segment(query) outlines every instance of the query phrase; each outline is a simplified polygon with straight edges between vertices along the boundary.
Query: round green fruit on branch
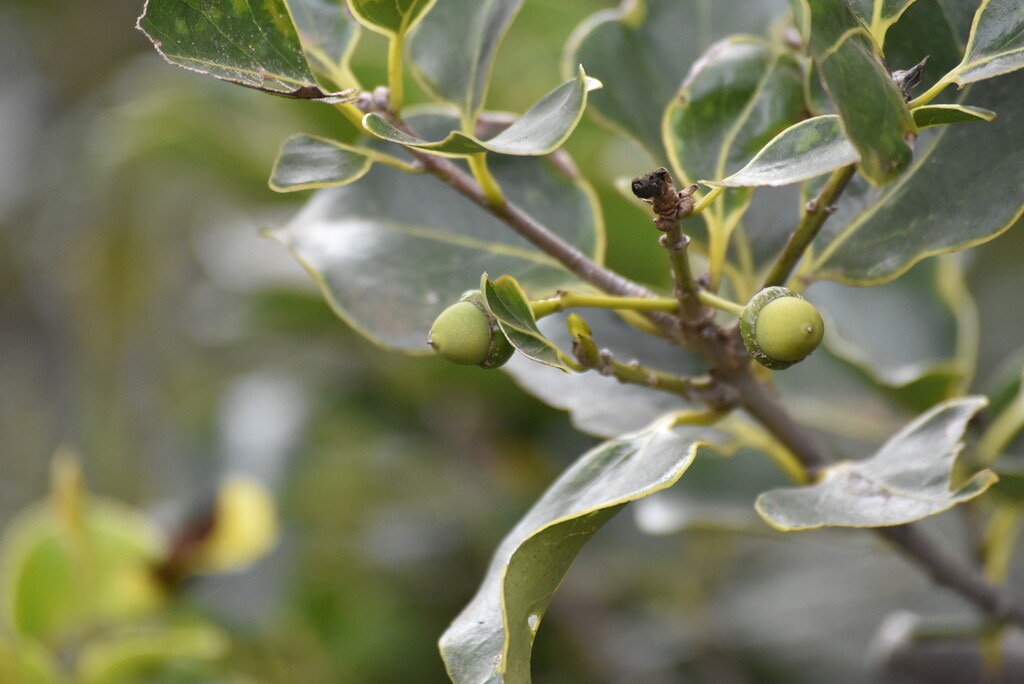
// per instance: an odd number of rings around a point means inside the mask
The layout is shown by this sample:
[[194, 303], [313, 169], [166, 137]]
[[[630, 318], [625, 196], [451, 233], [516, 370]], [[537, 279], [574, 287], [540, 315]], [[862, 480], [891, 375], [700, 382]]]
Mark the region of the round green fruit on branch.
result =
[[501, 367], [514, 354], [514, 349], [502, 332], [493, 316], [469, 299], [457, 302], [441, 312], [432, 326], [428, 338], [428, 342], [437, 354], [451, 362], [464, 365], [478, 365], [487, 369]]
[[782, 370], [804, 359], [818, 347], [824, 334], [824, 321], [814, 305], [787, 288], [774, 286], [763, 289], [753, 297], [744, 309], [740, 317], [740, 331], [748, 353], [758, 362], [772, 370]]

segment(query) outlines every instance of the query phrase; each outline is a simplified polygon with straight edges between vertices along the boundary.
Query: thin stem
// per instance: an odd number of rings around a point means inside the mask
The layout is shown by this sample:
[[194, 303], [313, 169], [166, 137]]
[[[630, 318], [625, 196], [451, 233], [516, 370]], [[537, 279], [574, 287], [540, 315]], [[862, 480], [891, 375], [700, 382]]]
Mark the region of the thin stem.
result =
[[399, 158], [386, 153], [380, 152], [371, 148], [363, 148], [362, 151], [375, 162], [384, 164], [410, 174], [420, 174], [424, 172], [422, 165], [411, 163]]
[[911, 524], [892, 527], [876, 528], [876, 532], [927, 571], [935, 582], [948, 587], [969, 600], [995, 619], [1024, 626], [1024, 609], [1001, 589], [989, 583], [980, 572], [948, 555], [928, 537]]
[[692, 214], [697, 214], [703, 211], [715, 201], [726, 189], [724, 186], [715, 186], [708, 193], [695, 202], [692, 210]]
[[359, 130], [363, 132], [362, 121], [364, 114], [353, 102], [348, 101], [335, 104], [335, 108]]
[[855, 165], [848, 165], [834, 171], [817, 197], [808, 203], [801, 221], [789, 240], [765, 281], [762, 287], [777, 286], [784, 286], [789, 279], [793, 270], [831, 213], [831, 207], [845, 189], [856, 171]]
[[953, 82], [951, 80], [947, 80], [950, 74], [948, 74], [938, 81], [926, 91], [917, 97], [909, 101], [907, 104], [908, 109], [912, 110], [917, 107], [923, 106], [928, 104], [936, 97], [947, 87]]
[[589, 295], [567, 292], [560, 292], [557, 296], [548, 299], [531, 302], [532, 310], [535, 318], [540, 318], [572, 308], [599, 308], [615, 310], [624, 310], [673, 313], [678, 310], [678, 300], [666, 298], [651, 298], [621, 297], [605, 295]]
[[488, 202], [492, 206], [499, 209], [505, 205], [506, 200], [499, 185], [491, 173], [487, 164], [486, 153], [481, 153], [469, 157], [468, 162], [472, 173]]
[[[583, 367], [596, 370], [603, 375], [615, 378], [623, 383], [637, 385], [660, 391], [671, 393], [690, 399], [693, 392], [711, 387], [713, 381], [708, 378], [688, 378], [650, 368], [636, 360], [626, 363], [618, 362], [609, 350], [599, 350], [593, 339], [586, 335], [579, 335], [575, 337], [573, 352], [579, 362]], [[716, 415], [722, 411], [715, 411]]]
[[681, 231], [681, 220], [676, 220], [661, 239], [661, 243], [668, 252], [675, 284], [676, 292], [685, 308], [698, 297], [699, 291], [693, 276], [688, 255], [688, 247], [691, 239]]
[[991, 423], [976, 444], [974, 452], [976, 462], [982, 466], [991, 466], [1003, 451], [1020, 431], [1024, 425], [1024, 391], [1021, 392]]
[[735, 389], [740, 405], [771, 434], [782, 443], [803, 466], [807, 473], [808, 479], [812, 480], [826, 468], [830, 462], [821, 449], [792, 418], [775, 395], [770, 394], [766, 385], [753, 376], [749, 364], [729, 379]]
[[448, 159], [410, 149], [427, 171], [433, 174], [471, 201], [498, 217], [517, 233], [559, 262], [582, 280], [609, 294], [627, 297], [655, 297], [650, 290], [597, 263], [575, 247], [540, 223], [515, 203], [507, 200], [500, 206], [493, 205], [475, 180]]
[[741, 316], [744, 310], [743, 306], [734, 302], [725, 299], [708, 291], [702, 290], [698, 292], [697, 297], [702, 304], [727, 312], [737, 317]]
[[403, 68], [404, 42], [404, 32], [400, 32], [389, 39], [387, 76], [389, 89], [390, 107], [392, 111], [401, 113], [404, 103], [404, 79]]

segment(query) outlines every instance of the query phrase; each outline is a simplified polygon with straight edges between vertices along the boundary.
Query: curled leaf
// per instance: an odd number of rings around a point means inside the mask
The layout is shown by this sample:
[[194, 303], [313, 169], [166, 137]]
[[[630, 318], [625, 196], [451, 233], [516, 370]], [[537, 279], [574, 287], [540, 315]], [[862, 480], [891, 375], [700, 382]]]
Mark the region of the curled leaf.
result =
[[982, 470], [954, 490], [951, 482], [953, 463], [963, 447], [962, 437], [972, 416], [988, 402], [982, 397], [967, 397], [938, 405], [909, 424], [887, 442], [872, 456], [862, 461], [844, 461], [828, 468], [817, 483], [806, 487], [777, 489], [764, 493], [757, 499], [756, 508], [766, 522], [778, 529], [788, 531], [830, 527], [881, 527], [905, 524], [940, 513], [981, 494], [998, 479], [992, 471]]

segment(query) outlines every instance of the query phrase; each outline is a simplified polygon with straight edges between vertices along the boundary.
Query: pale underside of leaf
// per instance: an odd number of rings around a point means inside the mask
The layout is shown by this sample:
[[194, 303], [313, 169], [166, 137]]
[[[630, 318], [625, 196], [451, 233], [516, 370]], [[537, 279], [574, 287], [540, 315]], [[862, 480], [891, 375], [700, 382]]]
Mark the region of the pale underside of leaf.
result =
[[578, 123], [586, 106], [587, 92], [601, 87], [600, 81], [587, 77], [581, 66], [576, 78], [555, 88], [503, 131], [486, 141], [464, 132], [454, 131], [440, 141], [429, 142], [399, 129], [378, 114], [372, 112], [364, 117], [364, 127], [372, 134], [382, 139], [444, 156], [461, 157], [488, 152], [518, 156], [538, 156], [548, 154], [562, 145]]
[[584, 454], [545, 493], [502, 542], [494, 556], [478, 593], [443, 635], [439, 645], [450, 675], [456, 684], [483, 684], [490, 681], [505, 684], [527, 684], [530, 680], [530, 657], [535, 634], [554, 592], [585, 542], [625, 504], [671, 486], [683, 475], [702, 443], [696, 428], [673, 429], [672, 420], [664, 420], [640, 432], [609, 441]]
[[297, 134], [288, 139], [283, 145], [271, 173], [269, 185], [274, 191], [287, 192], [343, 185], [356, 181], [368, 172], [373, 162], [370, 156], [362, 149], [325, 138], [306, 134]]
[[[535, 297], [548, 295], [558, 288], [575, 286], [579, 282], [561, 264], [509, 229], [506, 224], [430, 175], [405, 173], [386, 164], [377, 164], [356, 184], [319, 190], [300, 213], [284, 228], [270, 233], [286, 245], [309, 271], [336, 313], [366, 337], [383, 346], [413, 353], [429, 353], [425, 336], [437, 315], [466, 291], [478, 287], [482, 273], [513, 274]], [[508, 197], [538, 219], [542, 224], [595, 260], [601, 261], [604, 246], [603, 225], [594, 193], [583, 180], [568, 177], [546, 158], [500, 156], [491, 161], [491, 170]], [[450, 130], [455, 119], [435, 112], [410, 116], [413, 125], [427, 131]]]
[[859, 161], [859, 153], [843, 132], [838, 115], [821, 115], [792, 125], [767, 143], [746, 166], [723, 180], [702, 180], [701, 183], [713, 186], [736, 187], [782, 186], [807, 180]]
[[952, 489], [951, 480], [953, 464], [963, 445], [962, 438], [968, 422], [987, 402], [983, 397], [968, 397], [946, 402], [933, 408], [905, 427], [872, 456], [862, 461], [847, 461], [829, 467], [816, 484], [805, 487], [772, 490], [761, 495], [756, 502], [757, 511], [773, 527], [786, 531], [831, 527], [880, 527], [906, 524], [940, 513], [981, 494], [997, 480], [995, 474], [987, 470], [979, 472], [957, 489]]

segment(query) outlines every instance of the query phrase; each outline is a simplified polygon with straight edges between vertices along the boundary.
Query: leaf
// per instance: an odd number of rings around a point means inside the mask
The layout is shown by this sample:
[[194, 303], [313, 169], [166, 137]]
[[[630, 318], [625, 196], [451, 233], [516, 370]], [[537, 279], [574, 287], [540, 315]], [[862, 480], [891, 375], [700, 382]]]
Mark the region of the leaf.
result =
[[758, 511], [771, 526], [784, 531], [811, 529], [823, 527], [881, 527], [905, 524], [940, 513], [981, 494], [998, 479], [990, 470], [982, 470], [956, 490], [950, 488], [953, 463], [963, 447], [962, 437], [972, 416], [986, 404], [984, 397], [968, 397], [949, 401], [935, 407], [915, 420], [894, 436], [874, 455], [862, 461], [845, 461], [829, 467], [822, 475], [818, 483], [807, 487], [777, 489], [762, 494], [755, 505]]
[[746, 166], [721, 181], [705, 181], [711, 186], [736, 187], [782, 186], [810, 179], [859, 161], [859, 153], [843, 132], [838, 115], [822, 115], [794, 124], [776, 136], [761, 149]]
[[358, 81], [349, 68], [349, 58], [356, 45], [359, 35], [359, 25], [346, 10], [345, 5], [339, 0], [287, 0], [308, 61], [316, 72], [323, 75], [338, 87], [359, 87]]
[[521, 684], [530, 682], [530, 655], [536, 631], [556, 588], [586, 541], [626, 504], [671, 486], [683, 475], [702, 443], [696, 428], [674, 429], [671, 420], [663, 420], [642, 431], [603, 443], [585, 454], [558, 478], [501, 543], [475, 597], [440, 638], [440, 648], [450, 676], [456, 684], [498, 683]]
[[707, 0], [622, 0], [618, 8], [597, 12], [578, 26], [567, 44], [562, 73], [572, 73], [577, 64], [583, 64], [606, 85], [606, 89], [594, 95], [589, 110], [602, 120], [640, 142], [656, 161], [664, 159], [664, 152], [661, 131], [662, 115], [695, 60], [715, 41], [731, 33], [762, 33], [787, 11], [787, 4], [781, 0], [736, 3]]
[[765, 41], [747, 36], [733, 36], [714, 44], [695, 64], [666, 113], [664, 121], [665, 145], [682, 182], [689, 183], [702, 178], [721, 178], [740, 165], [777, 134], [799, 119], [804, 110], [801, 67], [791, 55], [777, 51]]
[[364, 116], [363, 127], [376, 137], [410, 147], [447, 156], [468, 156], [488, 151], [500, 154], [523, 156], [538, 156], [548, 154], [561, 146], [568, 138], [582, 117], [586, 105], [588, 92], [601, 87], [600, 81], [587, 77], [581, 66], [576, 77], [552, 90], [507, 128], [489, 140], [484, 141], [465, 133], [454, 131], [438, 142], [428, 142], [399, 130], [378, 114], [370, 113]]
[[[680, 395], [652, 391], [646, 387], [630, 384], [621, 384], [596, 372], [566, 373], [516, 356], [502, 368], [511, 375], [524, 390], [551, 406], [568, 411], [576, 428], [589, 434], [608, 438], [640, 429], [671, 411], [701, 408], [703, 405], [687, 402]], [[610, 311], [589, 310], [584, 314], [596, 343], [622, 361], [641, 359], [650, 367], [687, 376], [706, 373], [707, 365], [695, 354], [638, 331]], [[572, 341], [562, 317], [557, 315], [544, 318], [537, 323], [541, 334], [562, 350], [571, 348]]]
[[336, 102], [344, 101], [343, 93], [325, 93], [316, 82], [307, 62], [287, 4], [284, 0], [266, 0], [258, 3], [251, 0], [210, 0], [199, 5], [183, 0], [148, 0], [136, 25], [151, 41], [158, 52], [170, 63], [220, 79], [280, 96]]
[[349, 7], [361, 24], [374, 31], [389, 36], [395, 36], [399, 39], [415, 26], [431, 8], [436, 0], [346, 0]]
[[[838, 116], [829, 114], [802, 121], [784, 130], [769, 141], [747, 165], [722, 180], [700, 180], [709, 185], [732, 187], [756, 187], [766, 185], [785, 185], [810, 179], [859, 161], [857, 150], [843, 132], [843, 128]], [[914, 109], [913, 115], [914, 124], [920, 128], [973, 121], [993, 121], [996, 114], [979, 107], [962, 104], [930, 104]]]
[[951, 104], [953, 105], [929, 105], [916, 108], [912, 111], [915, 123], [919, 129], [933, 126], [976, 121], [992, 122], [996, 117], [996, 113], [979, 107]]
[[[270, 234], [285, 244], [310, 271], [334, 310], [361, 333], [382, 345], [407, 351], [427, 353], [426, 336], [434, 318], [465, 291], [476, 287], [483, 272], [511, 274], [533, 294], [543, 294], [578, 281], [558, 263], [512, 231], [505, 223], [431, 176], [409, 174], [378, 164], [357, 184], [320, 190], [287, 226]], [[543, 158], [496, 157], [490, 167], [506, 195], [551, 230], [599, 262], [603, 257], [603, 225], [590, 187]], [[423, 114], [410, 117], [411, 125], [421, 130], [452, 129], [453, 117]]]
[[1024, 75], [1015, 74], [973, 86], [969, 96], [979, 106], [998, 112], [999, 118], [983, 126], [948, 126], [923, 132], [918, 140], [914, 164], [898, 181], [881, 190], [864, 188], [858, 197], [849, 187], [838, 203], [839, 211], [826, 222], [800, 272], [805, 276], [863, 285], [890, 281], [927, 256], [959, 250], [988, 241], [1012, 225], [1024, 211], [1024, 168], [1018, 161], [1024, 154], [1024, 137], [1018, 134], [1024, 127]]
[[881, 46], [885, 44], [885, 36], [890, 26], [897, 22], [902, 15], [916, 0], [850, 0], [850, 5], [867, 27], [876, 44]]
[[809, 48], [822, 79], [842, 121], [844, 131], [860, 155], [860, 170], [874, 185], [881, 186], [896, 178], [910, 163], [912, 154], [906, 140], [916, 129], [899, 89], [892, 80], [881, 58], [879, 49], [869, 33], [844, 0], [798, 0], [810, 22]]
[[[779, 51], [763, 40], [747, 36], [734, 36], [715, 43], [694, 65], [680, 89], [678, 96], [667, 109], [663, 122], [666, 149], [681, 186], [702, 178], [722, 178], [742, 164], [776, 134], [801, 117], [805, 111], [802, 71], [792, 54]], [[701, 214], [708, 226], [711, 287], [717, 289], [731, 235], [749, 205], [753, 192], [729, 192]]]
[[563, 360], [563, 355], [555, 345], [548, 340], [538, 328], [531, 308], [529, 299], [517, 281], [510, 276], [505, 275], [492, 282], [485, 274], [481, 281], [481, 290], [488, 308], [497, 319], [502, 331], [514, 347], [527, 357], [537, 362], [567, 371], [570, 370]]
[[409, 50], [413, 60], [412, 73], [419, 83], [436, 99], [453, 104], [460, 110], [464, 127], [470, 130], [484, 104], [495, 55], [504, 36], [523, 3], [523, 0], [446, 0], [437, 5], [423, 20], [412, 35]]
[[321, 137], [307, 134], [296, 134], [284, 142], [271, 173], [269, 187], [278, 192], [288, 192], [349, 184], [361, 178], [371, 169], [373, 161], [363, 149]]
[[1024, 7], [1019, 0], [983, 0], [974, 16], [967, 48], [962, 63], [954, 70], [949, 80], [961, 86], [1008, 73], [1024, 67]]

